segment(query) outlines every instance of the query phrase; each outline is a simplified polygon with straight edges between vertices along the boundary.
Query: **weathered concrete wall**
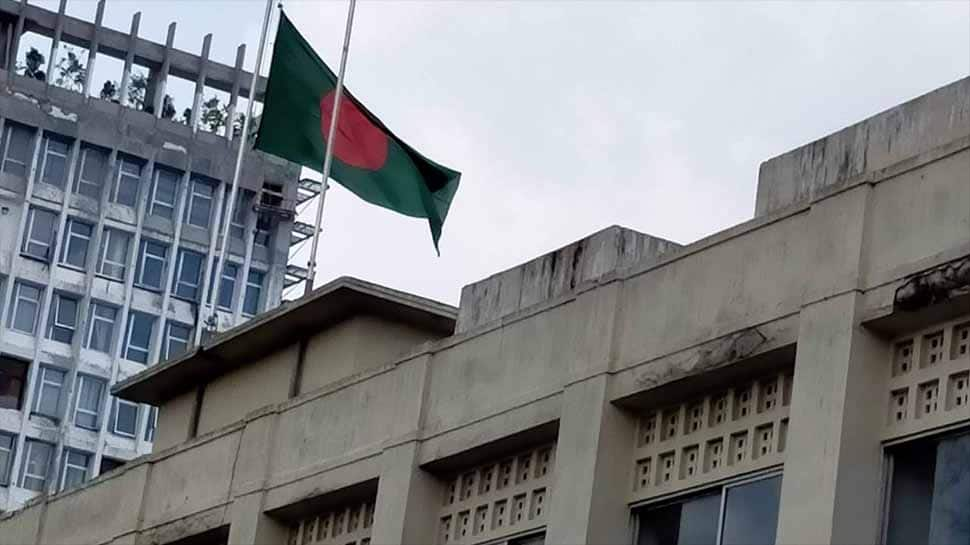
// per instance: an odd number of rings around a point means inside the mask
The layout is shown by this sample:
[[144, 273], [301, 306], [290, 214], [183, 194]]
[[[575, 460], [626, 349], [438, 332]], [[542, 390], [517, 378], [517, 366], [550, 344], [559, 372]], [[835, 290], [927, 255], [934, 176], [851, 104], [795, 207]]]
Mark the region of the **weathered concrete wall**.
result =
[[196, 404], [196, 391], [189, 391], [170, 400], [164, 406], [159, 408], [158, 426], [154, 447], [154, 451], [161, 451], [181, 443], [189, 438]]
[[463, 332], [572, 291], [580, 284], [646, 260], [654, 260], [669, 250], [679, 248], [679, 244], [617, 226], [612, 226], [571, 244], [478, 282], [465, 286], [462, 291], [456, 333]]
[[970, 131], [970, 79], [964, 78], [825, 137], [762, 163], [759, 174], [755, 215], [762, 216], [797, 202], [812, 198], [830, 187], [878, 171], [949, 143], [965, 138]]

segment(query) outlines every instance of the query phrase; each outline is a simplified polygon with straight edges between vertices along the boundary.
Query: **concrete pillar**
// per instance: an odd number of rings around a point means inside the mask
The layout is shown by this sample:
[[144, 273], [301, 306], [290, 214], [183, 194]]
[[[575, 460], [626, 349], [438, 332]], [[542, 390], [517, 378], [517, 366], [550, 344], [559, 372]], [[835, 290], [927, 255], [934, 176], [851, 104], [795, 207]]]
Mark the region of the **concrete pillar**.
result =
[[436, 517], [442, 496], [442, 484], [438, 479], [417, 466], [418, 442], [414, 441], [386, 449], [381, 455], [382, 471], [379, 480], [371, 542], [375, 545], [435, 543], [436, 534]]
[[609, 375], [601, 374], [569, 386], [564, 393], [563, 407], [556, 453], [556, 466], [545, 543], [569, 543], [626, 544], [631, 543], [630, 526], [630, 513], [626, 503], [627, 493], [631, 485], [631, 468], [636, 427], [634, 418], [609, 402], [608, 391]]
[[805, 307], [801, 313], [791, 407], [791, 423], [779, 513], [778, 544], [830, 543], [835, 544], [876, 543], [879, 536], [882, 470], [883, 460], [879, 436], [883, 421], [886, 383], [889, 373], [887, 344], [859, 325], [862, 295], [852, 291]]
[[262, 511], [264, 493], [260, 491], [235, 498], [230, 508], [230, 527], [228, 541], [228, 545], [246, 545], [275, 543], [282, 544], [288, 542], [288, 527]]

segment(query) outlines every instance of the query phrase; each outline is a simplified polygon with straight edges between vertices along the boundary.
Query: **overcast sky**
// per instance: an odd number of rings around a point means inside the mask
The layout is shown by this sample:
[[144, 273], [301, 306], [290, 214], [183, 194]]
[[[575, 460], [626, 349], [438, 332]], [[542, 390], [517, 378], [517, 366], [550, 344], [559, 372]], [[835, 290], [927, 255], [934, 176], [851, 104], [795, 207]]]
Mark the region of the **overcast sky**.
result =
[[[382, 1], [359, 2], [347, 73], [347, 87], [397, 134], [430, 158], [462, 172], [461, 186], [444, 229], [441, 258], [436, 257], [426, 223], [365, 204], [338, 186], [328, 196], [319, 255], [318, 285], [344, 274], [456, 304], [462, 286], [561, 246], [614, 223], [686, 244], [753, 217], [758, 166], [762, 161], [970, 74], [970, 1], [892, 2], [698, 2]], [[253, 65], [264, 2], [256, 0], [108, 1], [106, 25], [127, 30], [133, 12], [143, 11], [141, 35], [163, 43], [168, 22], [177, 21], [176, 47], [198, 52], [204, 33], [213, 32], [213, 57], [231, 65], [238, 44], [249, 43], [248, 67]], [[329, 65], [337, 67], [346, 11], [346, 1], [285, 1], [285, 10]], [[68, 13], [92, 19], [94, 0], [70, 0]], [[56, 9], [56, 0], [30, 1]]]

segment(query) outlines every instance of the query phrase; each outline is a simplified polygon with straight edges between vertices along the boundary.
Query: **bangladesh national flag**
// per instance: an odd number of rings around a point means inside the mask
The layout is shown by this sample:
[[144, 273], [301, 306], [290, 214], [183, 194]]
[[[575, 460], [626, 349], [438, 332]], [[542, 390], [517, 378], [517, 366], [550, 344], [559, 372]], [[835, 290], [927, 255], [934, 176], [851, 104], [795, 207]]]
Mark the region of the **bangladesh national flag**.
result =
[[[459, 185], [460, 173], [429, 160], [397, 137], [345, 88], [340, 101], [340, 111], [333, 150], [331, 177], [365, 201], [412, 217], [427, 218], [436, 250], [450, 205]], [[337, 77], [318, 56], [285, 15], [281, 13], [261, 120], [255, 148], [318, 171], [322, 171], [327, 137], [333, 110]]]

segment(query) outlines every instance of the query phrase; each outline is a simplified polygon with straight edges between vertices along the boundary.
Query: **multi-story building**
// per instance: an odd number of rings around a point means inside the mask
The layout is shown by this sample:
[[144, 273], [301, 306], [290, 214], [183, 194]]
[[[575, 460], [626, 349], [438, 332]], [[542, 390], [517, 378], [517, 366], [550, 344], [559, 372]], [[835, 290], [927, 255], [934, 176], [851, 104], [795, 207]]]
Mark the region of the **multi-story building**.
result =
[[[203, 93], [213, 88], [228, 93], [228, 118], [250, 94], [250, 76], [241, 67], [246, 52], [241, 46], [234, 67], [208, 59], [210, 36], [206, 37], [201, 56], [173, 49], [174, 22], [165, 45], [138, 38], [139, 15], [127, 34], [101, 26], [105, 2], [99, 3], [97, 21], [86, 22], [60, 13], [9, 0], [0, 0], [0, 511], [15, 508], [37, 493], [65, 489], [151, 450], [157, 419], [156, 409], [112, 397], [110, 386], [158, 361], [174, 357], [196, 343], [203, 331], [228, 327], [279, 304], [287, 273], [287, 260], [296, 203], [315, 189], [304, 181], [301, 191], [296, 166], [253, 152], [245, 153], [218, 298], [213, 306], [211, 297], [221, 232], [240, 138], [226, 127], [221, 134], [198, 129]], [[194, 108], [178, 123], [166, 108], [166, 82], [174, 76], [193, 82], [196, 90]], [[46, 73], [34, 67], [15, 67], [21, 37], [29, 33], [51, 41]], [[54, 61], [63, 45], [87, 63], [69, 89], [54, 78]], [[89, 96], [96, 61], [122, 63], [117, 91]], [[255, 100], [259, 100], [263, 79], [258, 80]], [[218, 322], [207, 319], [215, 306]]]
[[677, 544], [968, 543], [970, 537], [970, 88], [969, 77], [762, 164], [755, 218], [684, 247], [616, 227], [464, 288], [459, 309], [352, 279], [340, 279], [277, 311], [268, 313], [119, 383], [113, 391], [123, 399], [161, 407], [155, 451], [75, 489], [40, 498], [0, 520], [0, 544], [97, 543], [360, 545], [373, 544]]

